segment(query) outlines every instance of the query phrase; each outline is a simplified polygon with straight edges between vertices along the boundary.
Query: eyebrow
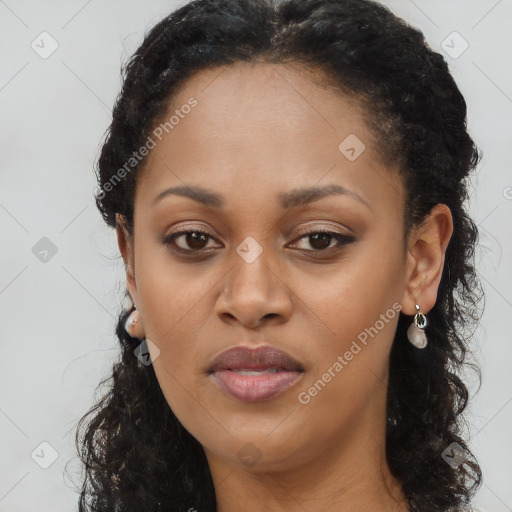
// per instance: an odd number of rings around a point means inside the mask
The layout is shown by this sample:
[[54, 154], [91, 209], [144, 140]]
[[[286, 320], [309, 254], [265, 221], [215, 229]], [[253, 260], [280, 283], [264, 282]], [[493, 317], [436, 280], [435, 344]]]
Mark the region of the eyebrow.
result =
[[[330, 184], [325, 186], [317, 187], [297, 188], [287, 192], [279, 194], [280, 203], [283, 209], [288, 210], [298, 206], [310, 203], [330, 195], [347, 195], [362, 203], [371, 209], [369, 202], [359, 194], [338, 184]], [[154, 205], [165, 197], [172, 195], [187, 197], [202, 204], [218, 208], [221, 208], [226, 204], [222, 196], [213, 191], [198, 186], [185, 185], [167, 188], [153, 199], [152, 205]]]

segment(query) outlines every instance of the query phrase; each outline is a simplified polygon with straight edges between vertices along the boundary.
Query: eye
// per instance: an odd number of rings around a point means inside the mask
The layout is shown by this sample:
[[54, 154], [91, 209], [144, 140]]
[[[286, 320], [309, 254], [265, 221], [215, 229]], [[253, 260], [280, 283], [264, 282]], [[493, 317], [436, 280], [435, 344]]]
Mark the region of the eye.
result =
[[[185, 231], [177, 232], [165, 238], [164, 243], [170, 245], [173, 250], [184, 253], [200, 252], [204, 251], [205, 243], [214, 238], [206, 232], [199, 230], [191, 230], [189, 231]], [[183, 237], [182, 243], [189, 248], [183, 247], [177, 244], [175, 241]]]
[[[321, 231], [309, 231], [296, 240], [309, 239], [309, 243], [313, 248], [313, 250], [307, 249], [305, 251], [314, 252], [331, 252], [331, 250], [339, 250], [343, 246], [355, 242], [355, 237], [336, 232], [320, 230]], [[338, 242], [337, 245], [332, 246], [330, 245], [333, 240]]]
[[[171, 246], [172, 250], [185, 254], [189, 254], [205, 252], [212, 252], [206, 248], [209, 239], [215, 240], [209, 233], [200, 230], [179, 231], [163, 239], [165, 244]], [[318, 230], [309, 232], [304, 234], [296, 240], [300, 240], [310, 238], [309, 242], [313, 249], [304, 249], [309, 252], [324, 252], [329, 253], [332, 251], [340, 250], [342, 246], [355, 242], [354, 236], [346, 235], [341, 233], [324, 230]], [[181, 238], [183, 246], [175, 242]], [[333, 240], [339, 242], [333, 246], [331, 244]]]

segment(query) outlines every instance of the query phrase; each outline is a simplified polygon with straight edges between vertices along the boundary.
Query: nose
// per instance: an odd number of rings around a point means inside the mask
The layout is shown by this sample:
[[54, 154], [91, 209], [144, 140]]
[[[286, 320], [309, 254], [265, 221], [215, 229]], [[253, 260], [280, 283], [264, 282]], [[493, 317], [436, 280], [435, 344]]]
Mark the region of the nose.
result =
[[230, 271], [225, 276], [224, 288], [216, 303], [215, 312], [222, 321], [233, 324], [240, 323], [247, 327], [257, 328], [266, 322], [271, 321], [276, 324], [282, 323], [288, 320], [293, 309], [292, 292], [288, 285], [283, 280], [284, 276], [276, 269], [271, 268], [272, 263], [264, 256], [265, 250], [255, 260], [249, 263], [235, 253], [233, 265]]

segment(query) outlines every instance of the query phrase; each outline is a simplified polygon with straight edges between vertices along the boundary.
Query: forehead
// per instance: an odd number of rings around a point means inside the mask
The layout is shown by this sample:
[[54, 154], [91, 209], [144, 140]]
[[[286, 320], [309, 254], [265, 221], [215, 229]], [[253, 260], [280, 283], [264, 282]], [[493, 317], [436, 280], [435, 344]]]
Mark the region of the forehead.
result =
[[[146, 202], [164, 188], [185, 183], [208, 184], [209, 188], [236, 192], [239, 198], [245, 192], [254, 198], [258, 190], [269, 192], [318, 184], [322, 181], [337, 182], [373, 199], [386, 192], [396, 197], [401, 188], [390, 170], [383, 168], [361, 104], [355, 97], [346, 95], [330, 86], [324, 86], [323, 76], [301, 67], [267, 63], [238, 63], [200, 71], [184, 82], [170, 102], [168, 110], [156, 121], [151, 134], [156, 144], [149, 154], [137, 188], [137, 196]], [[383, 179], [392, 190], [385, 191]]]
[[198, 104], [187, 117], [201, 117], [202, 123], [193, 123], [193, 130], [188, 132], [184, 122], [180, 129], [185, 135], [206, 138], [214, 134], [229, 135], [231, 140], [242, 139], [246, 141], [249, 134], [255, 137], [269, 132], [287, 129], [280, 136], [281, 141], [289, 133], [293, 136], [305, 137], [313, 139], [327, 135], [342, 136], [348, 127], [369, 142], [372, 135], [366, 125], [364, 112], [360, 101], [352, 95], [343, 94], [332, 85], [322, 85], [327, 82], [323, 73], [305, 68], [297, 64], [290, 65], [255, 62], [239, 62], [232, 65], [199, 71], [186, 81], [175, 94], [163, 119], [168, 119], [172, 113], [186, 105], [190, 98], [194, 97]]

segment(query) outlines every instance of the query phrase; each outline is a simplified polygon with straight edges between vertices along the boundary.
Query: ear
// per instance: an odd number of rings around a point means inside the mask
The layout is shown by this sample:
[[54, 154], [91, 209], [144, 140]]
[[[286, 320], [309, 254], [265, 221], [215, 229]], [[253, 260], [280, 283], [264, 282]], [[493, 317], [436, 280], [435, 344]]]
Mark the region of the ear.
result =
[[116, 229], [118, 245], [121, 254], [124, 261], [126, 273], [127, 287], [133, 303], [138, 304], [134, 267], [134, 249], [133, 238], [129, 233], [123, 216], [117, 213], [116, 214]]
[[408, 241], [408, 252], [406, 260], [406, 286], [402, 303], [402, 310], [404, 314], [413, 316], [416, 312], [415, 304], [419, 304], [421, 312], [428, 313], [433, 307], [437, 299], [438, 289], [443, 271], [446, 251], [453, 232], [453, 222], [451, 212], [448, 206], [444, 204], [436, 204], [422, 224], [411, 231]]

